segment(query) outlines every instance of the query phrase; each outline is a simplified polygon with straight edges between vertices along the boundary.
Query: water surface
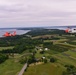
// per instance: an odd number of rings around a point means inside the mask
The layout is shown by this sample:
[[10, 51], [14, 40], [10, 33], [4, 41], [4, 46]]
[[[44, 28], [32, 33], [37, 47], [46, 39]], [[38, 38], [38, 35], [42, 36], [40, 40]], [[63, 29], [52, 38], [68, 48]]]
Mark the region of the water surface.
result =
[[0, 37], [4, 37], [2, 36], [6, 33], [4, 32], [8, 32], [12, 34], [15, 30], [17, 35], [21, 35], [26, 33], [30, 31], [31, 30], [24, 30], [12, 29], [0, 29]]

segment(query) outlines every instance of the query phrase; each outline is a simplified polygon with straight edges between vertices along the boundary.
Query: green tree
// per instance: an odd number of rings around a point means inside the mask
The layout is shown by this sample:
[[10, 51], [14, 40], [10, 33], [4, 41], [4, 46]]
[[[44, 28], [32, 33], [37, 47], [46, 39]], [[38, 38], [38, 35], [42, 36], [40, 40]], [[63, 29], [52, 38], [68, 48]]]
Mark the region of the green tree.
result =
[[57, 59], [53, 57], [51, 57], [50, 59], [50, 63], [51, 62], [53, 63], [57, 61]]
[[46, 63], [47, 63], [47, 59], [44, 59], [43, 62]]
[[8, 55], [2, 54], [0, 54], [0, 63], [1, 63], [8, 59]]

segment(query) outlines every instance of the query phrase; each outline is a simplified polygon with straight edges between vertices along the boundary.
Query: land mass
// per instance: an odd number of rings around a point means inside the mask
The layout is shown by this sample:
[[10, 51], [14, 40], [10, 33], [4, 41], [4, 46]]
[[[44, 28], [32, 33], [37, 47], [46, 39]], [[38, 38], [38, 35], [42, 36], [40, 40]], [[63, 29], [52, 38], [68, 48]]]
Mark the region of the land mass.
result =
[[76, 73], [76, 34], [65, 33], [64, 30], [54, 29], [37, 28], [35, 28], [33, 29], [27, 33], [23, 35], [19, 35], [10, 37], [6, 37], [0, 38], [0, 60], [1, 58], [0, 63], [0, 75], [18, 75], [24, 65], [25, 64], [27, 63], [28, 65], [23, 74], [24, 75], [75, 75]]

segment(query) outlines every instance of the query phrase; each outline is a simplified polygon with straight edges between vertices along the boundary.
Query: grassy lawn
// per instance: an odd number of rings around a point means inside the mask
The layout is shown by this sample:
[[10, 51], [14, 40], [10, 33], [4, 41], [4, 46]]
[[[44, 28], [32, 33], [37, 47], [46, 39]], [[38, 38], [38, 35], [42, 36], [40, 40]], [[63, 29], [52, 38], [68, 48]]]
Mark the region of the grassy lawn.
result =
[[22, 65], [18, 62], [17, 62], [13, 59], [9, 59], [4, 62], [5, 63], [0, 64], [0, 75], [18, 75], [18, 73], [21, 69], [23, 65]]
[[14, 47], [10, 46], [12, 47], [0, 47], [0, 50], [7, 49], [12, 49]]
[[36, 65], [28, 67], [27, 71], [23, 73], [25, 74], [22, 75], [62, 75], [63, 68], [60, 67], [55, 64], [49, 63], [44, 64]]

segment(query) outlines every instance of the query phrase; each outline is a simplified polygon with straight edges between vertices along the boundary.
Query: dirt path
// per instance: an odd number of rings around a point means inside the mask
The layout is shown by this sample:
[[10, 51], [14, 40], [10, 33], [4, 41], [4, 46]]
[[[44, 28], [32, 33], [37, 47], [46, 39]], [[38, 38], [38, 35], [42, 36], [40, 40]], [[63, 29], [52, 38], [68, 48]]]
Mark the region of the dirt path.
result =
[[25, 63], [25, 64], [21, 70], [18, 75], [23, 75], [24, 72], [27, 67], [27, 63]]

